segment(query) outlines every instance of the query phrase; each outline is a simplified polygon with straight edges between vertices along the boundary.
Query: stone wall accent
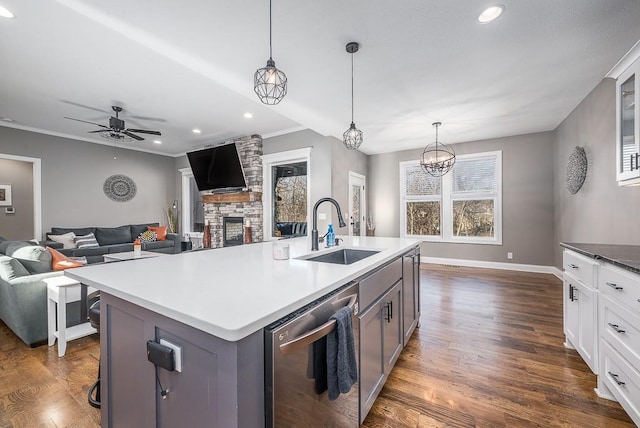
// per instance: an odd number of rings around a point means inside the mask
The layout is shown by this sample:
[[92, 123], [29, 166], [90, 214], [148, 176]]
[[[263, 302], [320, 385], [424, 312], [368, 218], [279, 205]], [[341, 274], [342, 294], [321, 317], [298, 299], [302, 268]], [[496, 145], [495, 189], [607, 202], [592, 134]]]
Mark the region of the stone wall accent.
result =
[[[223, 217], [243, 217], [245, 222], [250, 221], [253, 242], [261, 242], [263, 238], [263, 208], [262, 201], [255, 202], [211, 204], [207, 202], [204, 206], [204, 212], [205, 220], [209, 220], [212, 239], [212, 248], [223, 247]], [[244, 171], [248, 190], [252, 192], [263, 192], [263, 174], [262, 161], [263, 147], [262, 138], [259, 134], [246, 137], [227, 141], [221, 144], [235, 143], [237, 148]]]

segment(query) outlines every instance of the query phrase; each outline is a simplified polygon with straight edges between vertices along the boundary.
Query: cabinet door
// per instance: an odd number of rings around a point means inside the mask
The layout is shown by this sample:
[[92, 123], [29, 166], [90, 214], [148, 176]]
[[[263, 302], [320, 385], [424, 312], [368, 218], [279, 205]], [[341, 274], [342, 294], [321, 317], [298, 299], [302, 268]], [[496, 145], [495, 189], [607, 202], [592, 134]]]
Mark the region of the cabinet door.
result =
[[616, 131], [617, 181], [622, 181], [640, 178], [640, 169], [638, 153], [640, 152], [639, 141], [639, 130], [638, 109], [636, 105], [639, 96], [638, 91], [639, 84], [638, 79], [637, 72], [640, 67], [640, 60], [636, 60], [627, 70], [618, 77], [616, 87], [617, 91], [616, 100]]
[[383, 314], [382, 316], [383, 301], [376, 303], [360, 316], [360, 400], [360, 411], [361, 423], [367, 414], [384, 382], [385, 378], [383, 363], [382, 341], [383, 327]]
[[563, 304], [564, 320], [564, 331], [566, 339], [565, 346], [575, 348], [578, 346], [578, 331], [579, 313], [578, 292], [576, 287], [577, 281], [565, 274], [564, 277]]
[[389, 374], [401, 352], [403, 347], [403, 333], [402, 294], [402, 279], [396, 283], [396, 284], [383, 298], [382, 315], [383, 313], [383, 335], [384, 361], [384, 373]]
[[598, 348], [597, 343], [598, 339], [597, 334], [597, 291], [581, 283], [577, 283], [578, 296], [577, 296], [579, 309], [578, 310], [578, 338], [577, 343], [573, 342], [582, 357], [594, 374], [598, 374], [597, 360]]
[[403, 310], [403, 345], [406, 345], [417, 323], [416, 302], [417, 297], [416, 293], [414, 267], [414, 254], [403, 256]]

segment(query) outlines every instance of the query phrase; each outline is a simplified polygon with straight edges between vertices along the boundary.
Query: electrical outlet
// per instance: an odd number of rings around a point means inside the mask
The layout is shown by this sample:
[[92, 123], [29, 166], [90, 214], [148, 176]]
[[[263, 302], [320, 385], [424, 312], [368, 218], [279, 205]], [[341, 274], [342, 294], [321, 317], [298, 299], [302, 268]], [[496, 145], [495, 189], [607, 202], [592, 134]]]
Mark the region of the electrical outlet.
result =
[[327, 218], [327, 217], [326, 213], [320, 212], [318, 214], [318, 219], [321, 220], [326, 220]]
[[513, 260], [513, 254], [512, 252], [508, 252], [507, 255], [507, 259], [511, 260], [512, 258]]
[[168, 341], [164, 339], [160, 339], [160, 344], [169, 348], [173, 349], [174, 353], [174, 359], [175, 357], [174, 366], [175, 366], [174, 370], [178, 372], [182, 372], [182, 348], [179, 346]]

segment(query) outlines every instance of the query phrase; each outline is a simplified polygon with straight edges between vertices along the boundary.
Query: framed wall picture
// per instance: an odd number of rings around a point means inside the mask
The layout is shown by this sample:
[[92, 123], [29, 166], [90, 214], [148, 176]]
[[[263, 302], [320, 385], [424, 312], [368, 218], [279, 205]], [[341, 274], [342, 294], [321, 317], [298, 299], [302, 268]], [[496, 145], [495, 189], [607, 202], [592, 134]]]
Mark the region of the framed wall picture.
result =
[[0, 206], [11, 206], [12, 202], [11, 185], [0, 185]]

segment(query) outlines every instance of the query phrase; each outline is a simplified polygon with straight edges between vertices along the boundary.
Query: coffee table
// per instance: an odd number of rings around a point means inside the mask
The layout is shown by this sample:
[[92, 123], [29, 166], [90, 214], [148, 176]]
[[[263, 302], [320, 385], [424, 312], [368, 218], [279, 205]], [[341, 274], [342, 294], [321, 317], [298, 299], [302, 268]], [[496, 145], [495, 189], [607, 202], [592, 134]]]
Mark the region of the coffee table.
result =
[[143, 251], [139, 254], [136, 254], [132, 251], [127, 251], [129, 252], [113, 253], [103, 255], [104, 261], [107, 262], [123, 261], [150, 258], [161, 256], [166, 254], [160, 253], [147, 251]]

